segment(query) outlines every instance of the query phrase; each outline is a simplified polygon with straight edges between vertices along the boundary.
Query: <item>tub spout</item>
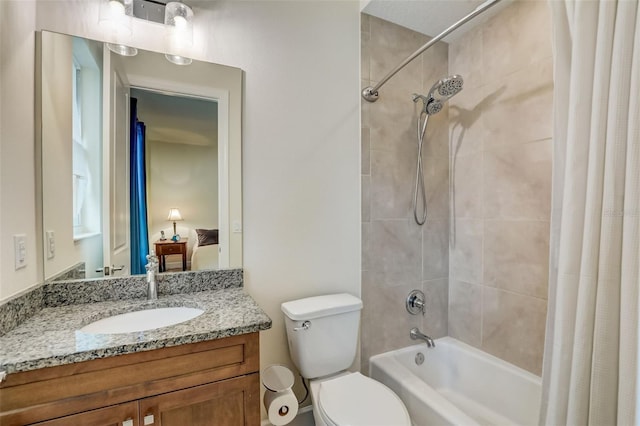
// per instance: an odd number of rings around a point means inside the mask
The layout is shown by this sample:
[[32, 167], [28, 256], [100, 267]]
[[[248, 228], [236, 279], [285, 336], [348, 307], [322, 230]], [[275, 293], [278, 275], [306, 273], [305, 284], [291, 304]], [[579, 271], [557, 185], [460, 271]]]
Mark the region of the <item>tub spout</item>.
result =
[[416, 340], [420, 339], [425, 341], [428, 347], [431, 348], [435, 347], [435, 343], [433, 339], [429, 336], [422, 333], [421, 333], [417, 327], [415, 327], [410, 330], [410, 337], [412, 340]]

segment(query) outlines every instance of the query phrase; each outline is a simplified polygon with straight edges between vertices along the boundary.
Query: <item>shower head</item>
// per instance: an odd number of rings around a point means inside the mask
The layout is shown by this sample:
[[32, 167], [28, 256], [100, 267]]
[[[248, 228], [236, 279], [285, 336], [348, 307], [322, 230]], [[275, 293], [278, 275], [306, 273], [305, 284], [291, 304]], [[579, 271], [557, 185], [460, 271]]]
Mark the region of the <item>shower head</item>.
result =
[[431, 89], [429, 93], [429, 96], [436, 99], [441, 98], [441, 100], [447, 100], [462, 90], [464, 81], [462, 77], [458, 75], [452, 75], [438, 81]]
[[458, 75], [452, 75], [438, 81], [430, 90], [428, 96], [413, 94], [413, 101], [423, 100], [424, 110], [428, 115], [433, 115], [441, 111], [445, 102], [463, 89], [463, 78]]

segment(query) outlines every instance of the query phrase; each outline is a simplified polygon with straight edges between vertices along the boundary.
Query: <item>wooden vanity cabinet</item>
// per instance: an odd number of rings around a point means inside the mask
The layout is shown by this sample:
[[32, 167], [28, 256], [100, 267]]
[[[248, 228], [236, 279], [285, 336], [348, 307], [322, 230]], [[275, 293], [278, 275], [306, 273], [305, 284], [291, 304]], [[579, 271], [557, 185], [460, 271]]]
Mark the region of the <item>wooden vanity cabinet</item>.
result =
[[245, 425], [256, 425], [260, 424], [259, 341], [258, 332], [227, 338], [111, 357], [9, 375], [0, 386], [0, 426], [33, 424], [53, 426], [71, 425], [104, 426], [108, 425], [129, 426], [160, 425], [164, 426]]

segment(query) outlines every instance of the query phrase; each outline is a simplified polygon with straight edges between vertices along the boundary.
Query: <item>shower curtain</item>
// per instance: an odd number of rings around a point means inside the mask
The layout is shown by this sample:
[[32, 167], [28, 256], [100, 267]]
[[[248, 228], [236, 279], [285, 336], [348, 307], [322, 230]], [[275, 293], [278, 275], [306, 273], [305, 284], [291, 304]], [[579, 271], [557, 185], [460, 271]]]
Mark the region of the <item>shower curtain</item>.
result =
[[637, 0], [566, 1], [549, 0], [553, 18], [554, 62], [554, 166], [549, 305], [543, 374], [543, 398], [540, 421], [543, 425], [635, 425], [640, 424], [638, 381], [640, 254], [640, 10]]
[[146, 181], [145, 131], [146, 129], [144, 123], [139, 121], [137, 115], [137, 98], [131, 98], [130, 109], [131, 113], [130, 130], [130, 220], [131, 242], [131, 274], [145, 274], [146, 257], [149, 251], [147, 212]]

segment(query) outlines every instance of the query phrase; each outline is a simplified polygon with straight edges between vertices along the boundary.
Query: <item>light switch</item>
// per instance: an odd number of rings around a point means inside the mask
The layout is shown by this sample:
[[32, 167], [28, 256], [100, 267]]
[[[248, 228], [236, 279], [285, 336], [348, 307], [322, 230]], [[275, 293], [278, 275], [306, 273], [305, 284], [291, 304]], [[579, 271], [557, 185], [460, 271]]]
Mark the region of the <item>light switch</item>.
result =
[[14, 240], [14, 247], [15, 269], [17, 270], [23, 268], [27, 266], [26, 258], [27, 256], [26, 239], [26, 235], [22, 234], [13, 236]]
[[233, 221], [232, 222], [232, 232], [235, 233], [241, 233], [242, 231], [242, 225], [240, 221], [239, 220], [235, 220]]
[[51, 259], [55, 257], [55, 236], [54, 231], [47, 231], [46, 234], [46, 245], [47, 259]]

